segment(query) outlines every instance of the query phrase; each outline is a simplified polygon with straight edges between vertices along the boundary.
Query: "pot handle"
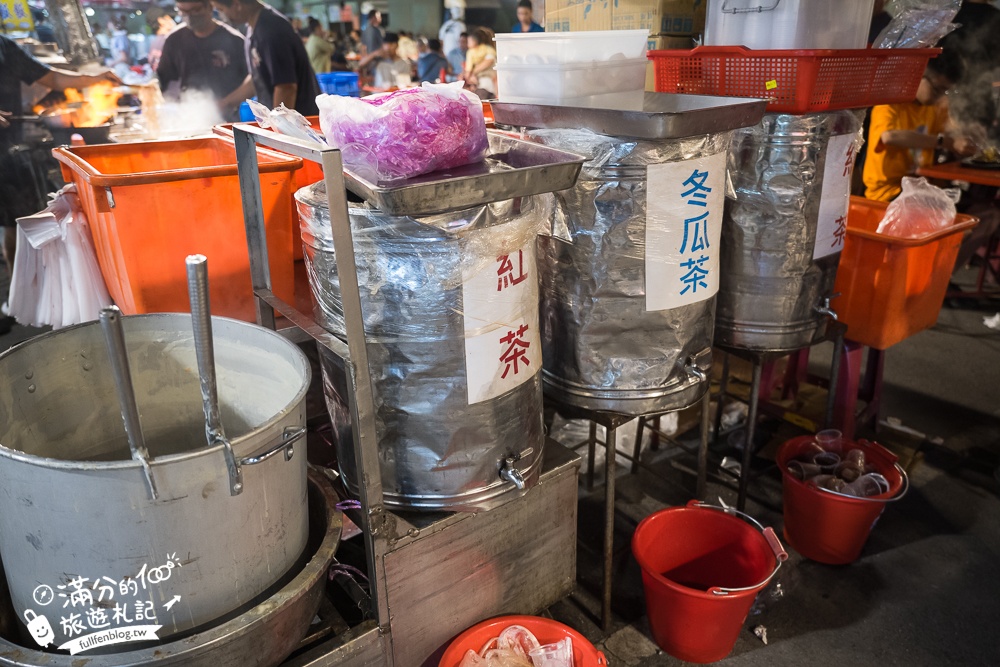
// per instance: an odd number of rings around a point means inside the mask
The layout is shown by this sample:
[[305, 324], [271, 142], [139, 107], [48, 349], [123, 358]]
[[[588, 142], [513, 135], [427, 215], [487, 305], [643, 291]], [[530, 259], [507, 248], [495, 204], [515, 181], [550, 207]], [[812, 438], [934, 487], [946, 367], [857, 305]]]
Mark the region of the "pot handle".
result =
[[219, 409], [209, 297], [207, 269], [207, 260], [205, 256], [196, 254], [186, 257], [187, 278], [196, 357], [200, 380], [202, 399], [206, 422], [206, 437], [210, 448], [221, 444], [225, 456], [231, 495], [239, 495], [243, 490], [242, 468], [233, 451], [230, 441], [226, 438]]
[[149, 455], [143, 434], [131, 376], [120, 310], [114, 305], [101, 310], [99, 317], [101, 326], [103, 330], [114, 377], [127, 438], [133, 459], [141, 464], [151, 500], [157, 500], [158, 494], [149, 463]]
[[763, 536], [774, 553], [776, 561], [774, 569], [763, 581], [751, 586], [736, 588], [712, 587], [708, 590], [714, 595], [723, 596], [736, 593], [754, 590], [770, 582], [779, 570], [783, 562], [788, 559], [788, 555], [772, 527], [766, 528], [750, 515], [733, 508], [723, 507], [706, 503], [697, 500], [693, 500], [687, 503], [687, 507], [717, 510], [728, 514], [737, 515], [750, 523], [762, 532]]
[[269, 459], [279, 452], [284, 451], [286, 461], [292, 460], [294, 453], [294, 443], [306, 435], [307, 430], [303, 427], [290, 426], [285, 428], [281, 439], [274, 445], [263, 453], [251, 455], [240, 459], [239, 463], [242, 467], [261, 463]]
[[777, 8], [781, 1], [782, 0], [773, 0], [773, 4], [769, 6], [758, 5], [753, 7], [735, 8], [728, 7], [729, 0], [724, 0], [720, 11], [723, 13], [735, 14], [756, 13], [761, 13], [767, 11], [771, 11]]

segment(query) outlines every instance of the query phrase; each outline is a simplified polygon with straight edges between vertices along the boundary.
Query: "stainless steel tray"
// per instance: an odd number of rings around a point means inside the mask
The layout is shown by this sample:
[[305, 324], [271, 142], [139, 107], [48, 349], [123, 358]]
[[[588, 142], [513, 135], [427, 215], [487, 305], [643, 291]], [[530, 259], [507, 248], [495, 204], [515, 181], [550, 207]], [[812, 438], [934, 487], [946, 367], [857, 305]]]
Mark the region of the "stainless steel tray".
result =
[[641, 109], [610, 109], [498, 102], [491, 103], [495, 121], [499, 124], [517, 127], [560, 129], [587, 129], [604, 135], [648, 139], [672, 139], [720, 132], [755, 125], [763, 117], [767, 100], [748, 98], [656, 93], [645, 93]]
[[582, 156], [511, 137], [501, 133], [488, 131], [489, 148], [487, 156], [482, 162], [402, 180], [374, 183], [346, 167], [344, 173], [346, 188], [386, 214], [416, 216], [458, 210], [497, 201], [566, 189], [574, 186], [584, 161]]

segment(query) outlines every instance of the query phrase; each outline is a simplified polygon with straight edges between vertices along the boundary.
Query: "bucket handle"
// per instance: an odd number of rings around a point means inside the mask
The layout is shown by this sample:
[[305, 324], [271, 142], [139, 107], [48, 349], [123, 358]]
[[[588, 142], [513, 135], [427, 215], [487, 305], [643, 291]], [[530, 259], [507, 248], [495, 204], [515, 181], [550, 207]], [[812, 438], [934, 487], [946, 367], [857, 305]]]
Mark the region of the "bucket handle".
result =
[[770, 6], [759, 5], [755, 7], [735, 8], [728, 7], [729, 0], [724, 0], [720, 11], [723, 13], [734, 14], [759, 13], [775, 10], [782, 0], [773, 0], [773, 4]]
[[686, 507], [710, 509], [719, 511], [742, 518], [760, 530], [775, 556], [776, 564], [771, 573], [761, 582], [754, 585], [738, 588], [712, 587], [708, 590], [714, 595], [723, 596], [731, 594], [750, 591], [760, 588], [772, 580], [779, 570], [783, 562], [788, 559], [788, 555], [772, 527], [765, 527], [752, 516], [736, 509], [706, 503], [696, 500], [691, 500]]

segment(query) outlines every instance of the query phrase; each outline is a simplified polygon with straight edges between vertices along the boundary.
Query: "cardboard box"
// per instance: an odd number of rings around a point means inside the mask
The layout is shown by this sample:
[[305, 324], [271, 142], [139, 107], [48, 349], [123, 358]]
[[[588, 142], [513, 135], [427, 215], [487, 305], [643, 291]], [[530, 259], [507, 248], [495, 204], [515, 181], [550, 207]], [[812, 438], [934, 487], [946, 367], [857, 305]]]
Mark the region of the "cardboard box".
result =
[[546, 4], [545, 25], [547, 31], [560, 32], [620, 29], [647, 29], [651, 34], [688, 35], [701, 34], [704, 29], [707, 0], [548, 0]]
[[692, 35], [651, 35], [647, 41], [647, 51], [673, 49], [689, 50], [695, 47], [694, 39]]

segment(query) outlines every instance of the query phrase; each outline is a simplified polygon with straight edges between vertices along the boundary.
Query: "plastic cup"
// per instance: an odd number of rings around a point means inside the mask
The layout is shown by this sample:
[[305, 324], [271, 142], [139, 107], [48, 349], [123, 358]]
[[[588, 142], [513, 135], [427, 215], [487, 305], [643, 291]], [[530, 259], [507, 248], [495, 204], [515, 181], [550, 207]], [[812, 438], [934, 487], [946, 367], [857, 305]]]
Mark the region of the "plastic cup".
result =
[[816, 435], [816, 441], [825, 451], [832, 452], [839, 454], [842, 452], [843, 444], [843, 436], [842, 432], [836, 429], [826, 429], [819, 431]]
[[852, 482], [859, 478], [864, 472], [864, 468], [849, 460], [843, 461], [835, 468], [834, 474], [848, 482]]
[[820, 466], [810, 462], [805, 462], [797, 460], [792, 460], [787, 464], [787, 468], [790, 474], [803, 481], [811, 479], [822, 472]]
[[846, 494], [858, 497], [868, 497], [878, 495], [884, 493], [889, 490], [890, 486], [885, 477], [877, 473], [869, 473], [859, 477], [853, 482], [844, 486], [842, 492]]
[[815, 455], [812, 460], [812, 463], [820, 467], [823, 473], [832, 474], [841, 461], [839, 455], [833, 452], [825, 451]]
[[567, 637], [556, 643], [545, 645], [530, 651], [528, 655], [531, 660], [534, 667], [574, 667], [573, 656], [572, 642], [571, 638]]

